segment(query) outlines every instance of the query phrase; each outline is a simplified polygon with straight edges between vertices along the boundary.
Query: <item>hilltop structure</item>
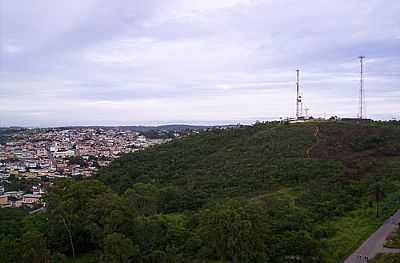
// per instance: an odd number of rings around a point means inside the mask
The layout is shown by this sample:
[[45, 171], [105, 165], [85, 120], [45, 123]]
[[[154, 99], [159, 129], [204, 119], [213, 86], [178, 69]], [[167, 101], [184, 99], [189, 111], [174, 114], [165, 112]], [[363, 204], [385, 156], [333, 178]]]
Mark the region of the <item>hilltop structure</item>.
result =
[[305, 108], [306, 113], [304, 116], [303, 107], [303, 99], [300, 84], [300, 71], [298, 68], [296, 71], [296, 117], [294, 118], [287, 118], [287, 122], [293, 123], [302, 122], [303, 122], [309, 119], [310, 118], [308, 112], [309, 112], [309, 108]]

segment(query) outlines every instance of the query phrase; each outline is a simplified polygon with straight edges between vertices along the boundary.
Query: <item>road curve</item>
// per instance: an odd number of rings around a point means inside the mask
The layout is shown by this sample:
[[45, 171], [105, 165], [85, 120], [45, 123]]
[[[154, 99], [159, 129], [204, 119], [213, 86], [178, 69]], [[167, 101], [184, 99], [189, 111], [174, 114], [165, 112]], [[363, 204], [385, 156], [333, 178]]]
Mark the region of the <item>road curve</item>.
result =
[[400, 250], [392, 249], [388, 249], [383, 246], [386, 239], [391, 233], [397, 229], [400, 222], [400, 209], [391, 217], [374, 233], [351, 255], [343, 263], [365, 263], [369, 260], [373, 258], [380, 253], [399, 253]]

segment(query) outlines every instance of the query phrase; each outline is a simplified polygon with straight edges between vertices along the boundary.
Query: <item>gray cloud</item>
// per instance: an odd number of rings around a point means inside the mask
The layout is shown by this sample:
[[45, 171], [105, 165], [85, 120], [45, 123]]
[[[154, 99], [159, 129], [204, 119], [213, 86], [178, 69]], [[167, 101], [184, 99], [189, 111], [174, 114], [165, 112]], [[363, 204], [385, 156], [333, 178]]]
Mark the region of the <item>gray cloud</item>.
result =
[[[24, 125], [97, 124], [127, 124], [170, 121], [174, 120], [205, 121], [253, 119], [260, 116], [273, 117], [293, 115], [294, 69], [301, 68], [304, 101], [314, 115], [331, 114], [355, 116], [357, 108], [358, 64], [357, 55], [367, 55], [366, 66], [367, 112], [371, 117], [400, 118], [400, 17], [400, 4], [397, 0], [381, 1], [377, 0], [301, 1], [224, 0], [118, 1], [95, 0], [81, 1], [12, 1], [0, 0], [0, 113], [1, 125]], [[136, 112], [131, 115], [121, 114], [125, 112]]]

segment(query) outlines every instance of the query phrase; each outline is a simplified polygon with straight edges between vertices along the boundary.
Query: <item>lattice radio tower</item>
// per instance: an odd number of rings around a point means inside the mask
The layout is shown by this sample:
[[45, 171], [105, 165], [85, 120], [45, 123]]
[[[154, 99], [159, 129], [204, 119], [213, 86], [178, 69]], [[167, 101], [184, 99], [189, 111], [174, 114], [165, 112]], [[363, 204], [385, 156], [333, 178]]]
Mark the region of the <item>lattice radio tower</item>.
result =
[[302, 114], [301, 110], [302, 112], [301, 106], [302, 108], [301, 102], [302, 102], [300, 93], [299, 89], [299, 74], [300, 70], [296, 70], [297, 77], [296, 86], [297, 91], [296, 102], [296, 118], [298, 119]]

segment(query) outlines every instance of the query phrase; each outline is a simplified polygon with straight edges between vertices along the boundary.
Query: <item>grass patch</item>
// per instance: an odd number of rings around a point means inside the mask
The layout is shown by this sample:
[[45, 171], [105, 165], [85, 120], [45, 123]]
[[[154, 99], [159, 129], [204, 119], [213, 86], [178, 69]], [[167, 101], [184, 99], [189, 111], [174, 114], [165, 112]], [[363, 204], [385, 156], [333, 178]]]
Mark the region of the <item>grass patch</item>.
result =
[[400, 254], [381, 254], [372, 260], [368, 262], [370, 263], [399, 263], [400, 261]]
[[268, 199], [283, 200], [289, 200], [292, 205], [295, 206], [295, 202], [298, 197], [303, 193], [302, 189], [299, 189], [287, 187], [284, 187], [274, 192], [261, 195], [254, 198], [252, 199], [255, 200], [264, 200]]
[[400, 249], [400, 231], [398, 228], [398, 230], [391, 234], [386, 241], [384, 245], [385, 247], [390, 248], [396, 248]]
[[337, 263], [341, 262], [349, 255], [358, 248], [360, 244], [379, 228], [383, 221], [381, 218], [376, 218], [375, 213], [375, 209], [371, 208], [363, 209], [356, 210], [330, 223], [333, 227], [336, 233], [331, 238], [327, 239], [327, 243], [329, 254], [329, 263]]

